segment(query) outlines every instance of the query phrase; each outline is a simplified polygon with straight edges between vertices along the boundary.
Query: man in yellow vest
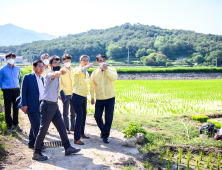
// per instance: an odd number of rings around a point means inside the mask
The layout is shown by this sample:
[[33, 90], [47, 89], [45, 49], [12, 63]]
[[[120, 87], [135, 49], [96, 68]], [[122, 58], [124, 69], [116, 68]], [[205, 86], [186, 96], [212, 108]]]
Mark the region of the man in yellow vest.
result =
[[49, 56], [50, 58], [49, 54], [46, 53], [41, 55], [41, 59], [43, 62], [44, 66], [44, 70], [42, 74], [42, 77], [45, 78], [46, 73], [52, 70], [51, 69], [49, 66]]
[[[109, 67], [106, 64], [106, 56], [99, 53], [96, 57], [96, 63], [98, 64], [99, 68], [93, 71], [92, 75], [91, 76], [90, 86], [91, 102], [92, 106], [94, 103], [94, 92], [96, 96], [95, 112], [94, 116], [98, 126], [100, 128], [101, 132], [101, 138], [103, 138], [103, 142], [105, 143], [109, 143], [108, 137], [109, 137], [111, 127], [113, 118], [114, 107], [115, 103], [115, 97], [116, 95], [114, 87], [114, 82], [118, 77], [117, 72], [115, 68]], [[105, 123], [103, 123], [103, 121], [102, 117], [104, 109], [105, 109]]]
[[75, 128], [74, 133], [74, 142], [75, 144], [84, 145], [84, 144], [80, 139], [80, 137], [85, 138], [90, 138], [84, 134], [86, 117], [87, 99], [88, 88], [89, 76], [87, 69], [93, 67], [93, 63], [91, 63], [89, 64], [90, 57], [86, 55], [82, 55], [80, 58], [80, 66], [75, 68], [73, 76], [74, 76], [74, 84], [73, 88], [72, 101], [76, 115], [77, 115]]
[[[71, 98], [73, 87], [74, 80], [73, 73], [74, 69], [70, 66], [71, 62], [71, 60], [72, 56], [68, 54], [64, 54], [62, 58], [64, 65], [65, 65], [63, 69], [66, 71], [66, 74], [60, 76], [60, 89], [59, 91], [63, 90], [63, 91], [65, 95], [67, 100], [63, 103], [63, 119], [66, 126], [67, 132], [69, 135], [70, 133], [70, 131], [74, 131], [75, 123], [75, 113], [74, 108], [72, 104]], [[69, 111], [69, 106], [70, 108], [70, 121], [71, 125], [69, 128], [69, 119], [68, 115]], [[60, 101], [61, 100], [61, 96], [59, 96]]]

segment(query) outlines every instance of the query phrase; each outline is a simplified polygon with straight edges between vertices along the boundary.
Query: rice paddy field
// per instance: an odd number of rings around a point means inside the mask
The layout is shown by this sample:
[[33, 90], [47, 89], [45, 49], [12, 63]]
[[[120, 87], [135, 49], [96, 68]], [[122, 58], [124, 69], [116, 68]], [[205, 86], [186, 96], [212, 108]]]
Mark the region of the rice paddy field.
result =
[[[221, 110], [222, 106], [222, 80], [215, 79], [213, 80], [117, 80], [115, 83], [116, 96], [115, 115], [176, 115], [191, 114], [198, 113], [202, 113], [214, 111]], [[88, 102], [88, 113], [94, 113], [94, 106], [91, 106]]]

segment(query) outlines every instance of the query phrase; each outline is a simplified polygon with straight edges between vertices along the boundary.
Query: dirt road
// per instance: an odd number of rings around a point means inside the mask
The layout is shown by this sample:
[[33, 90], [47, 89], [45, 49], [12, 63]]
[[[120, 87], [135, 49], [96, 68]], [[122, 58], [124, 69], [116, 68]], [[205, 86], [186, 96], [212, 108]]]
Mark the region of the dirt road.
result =
[[[20, 116], [22, 117], [21, 124], [22, 129], [25, 131], [21, 134], [22, 138], [21, 140], [15, 140], [15, 146], [14, 150], [17, 150], [17, 152], [9, 156], [6, 162], [5, 169], [18, 169], [41, 170], [57, 170], [64, 169], [73, 170], [77, 169], [86, 170], [121, 169], [125, 168], [121, 165], [114, 165], [113, 161], [116, 154], [129, 155], [138, 158], [141, 156], [137, 149], [138, 148], [133, 148], [122, 146], [124, 139], [124, 135], [120, 132], [115, 129], [111, 130], [110, 140], [110, 144], [105, 144], [100, 137], [100, 131], [96, 124], [93, 116], [87, 116], [86, 130], [86, 134], [90, 136], [90, 139], [83, 139], [84, 145], [80, 146], [75, 144], [74, 143], [73, 131], [68, 135], [70, 142], [73, 147], [80, 148], [82, 149], [78, 154], [69, 156], [64, 156], [64, 147], [51, 148], [47, 148], [43, 153], [48, 156], [49, 160], [43, 162], [35, 161], [31, 159], [33, 151], [27, 147], [28, 141], [28, 136], [30, 128], [30, 124], [27, 117], [24, 113], [20, 112]], [[57, 141], [61, 140], [59, 135], [56, 129], [52, 123], [49, 129], [50, 134], [45, 137], [45, 142], [50, 141]], [[136, 161], [135, 163], [137, 167], [136, 169], [143, 169], [143, 168], [139, 159], [135, 159]], [[63, 103], [59, 102], [60, 109], [62, 113], [62, 104]], [[20, 156], [17, 155], [20, 154]]]

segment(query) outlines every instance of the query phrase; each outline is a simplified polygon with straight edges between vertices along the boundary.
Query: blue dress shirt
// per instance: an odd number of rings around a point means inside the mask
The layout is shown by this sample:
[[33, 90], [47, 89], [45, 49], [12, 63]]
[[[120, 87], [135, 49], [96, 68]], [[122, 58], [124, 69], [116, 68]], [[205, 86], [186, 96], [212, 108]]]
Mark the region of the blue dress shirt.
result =
[[14, 65], [12, 69], [8, 63], [7, 65], [3, 66], [0, 70], [0, 88], [3, 89], [8, 89], [19, 88], [19, 84], [20, 72], [20, 68]]

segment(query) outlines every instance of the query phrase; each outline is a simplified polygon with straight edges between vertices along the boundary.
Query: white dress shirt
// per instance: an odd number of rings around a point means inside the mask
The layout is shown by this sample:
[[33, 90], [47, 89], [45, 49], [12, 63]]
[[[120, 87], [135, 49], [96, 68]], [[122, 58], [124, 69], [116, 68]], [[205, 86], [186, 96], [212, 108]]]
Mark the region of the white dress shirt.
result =
[[38, 86], [39, 92], [39, 101], [43, 99], [43, 86], [42, 78], [41, 74], [39, 78], [36, 74], [35, 74]]
[[104, 69], [100, 69], [101, 73], [103, 74]]

